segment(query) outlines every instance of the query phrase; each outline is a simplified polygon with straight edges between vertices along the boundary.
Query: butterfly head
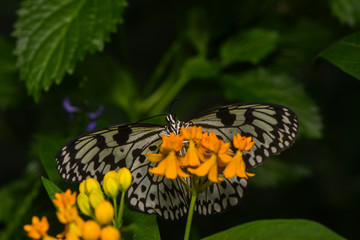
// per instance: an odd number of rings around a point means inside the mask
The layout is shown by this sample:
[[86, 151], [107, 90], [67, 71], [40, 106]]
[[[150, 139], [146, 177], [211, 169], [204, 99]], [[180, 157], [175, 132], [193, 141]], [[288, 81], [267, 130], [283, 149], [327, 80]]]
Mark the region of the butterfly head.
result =
[[187, 128], [191, 124], [184, 122], [180, 121], [177, 119], [175, 114], [169, 114], [165, 117], [168, 124], [167, 123], [166, 130], [168, 134], [172, 133], [179, 134], [180, 132], [181, 127]]

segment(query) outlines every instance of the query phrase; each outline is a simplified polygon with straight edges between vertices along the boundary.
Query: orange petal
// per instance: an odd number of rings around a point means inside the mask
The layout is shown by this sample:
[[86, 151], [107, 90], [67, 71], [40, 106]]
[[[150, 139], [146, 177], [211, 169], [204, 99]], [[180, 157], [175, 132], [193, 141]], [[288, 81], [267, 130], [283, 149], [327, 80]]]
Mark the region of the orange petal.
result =
[[218, 168], [216, 164], [214, 165], [212, 165], [209, 172], [208, 177], [209, 180], [215, 183], [219, 183], [220, 181], [219, 182], [220, 178], [218, 176]]
[[147, 159], [152, 162], [156, 163], [164, 159], [165, 157], [165, 155], [161, 153], [156, 153], [158, 154], [146, 154]]

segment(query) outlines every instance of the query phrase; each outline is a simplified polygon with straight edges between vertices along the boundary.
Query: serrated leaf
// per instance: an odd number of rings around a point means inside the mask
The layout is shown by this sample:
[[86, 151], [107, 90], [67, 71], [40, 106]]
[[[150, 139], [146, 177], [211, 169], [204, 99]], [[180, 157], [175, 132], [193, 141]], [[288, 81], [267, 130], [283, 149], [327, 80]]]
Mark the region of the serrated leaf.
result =
[[326, 49], [319, 54], [319, 56], [324, 58], [347, 73], [351, 75], [360, 80], [360, 57], [359, 59], [360, 53], [360, 32], [357, 32], [346, 37], [336, 42]]
[[340, 21], [340, 22], [350, 25], [348, 26], [353, 26], [357, 25], [360, 21], [360, 2], [357, 0], [331, 0], [330, 2], [330, 6], [333, 13]]
[[253, 64], [257, 64], [270, 53], [275, 50], [279, 37], [277, 32], [269, 30], [263, 29], [251, 29], [251, 30], [241, 33], [229, 39], [221, 46], [220, 50], [221, 62], [223, 67], [224, 67], [236, 62], [249, 62]]
[[41, 177], [42, 182], [44, 187], [46, 190], [48, 195], [51, 200], [54, 199], [55, 199], [55, 193], [62, 193], [63, 191], [56, 185], [52, 182], [46, 178], [45, 177]]
[[311, 239], [322, 240], [342, 240], [346, 239], [327, 228], [323, 225], [319, 223], [307, 220], [300, 219], [288, 220], [278, 219], [280, 220], [265, 220], [255, 221], [240, 225], [221, 232], [220, 232], [208, 237], [202, 239], [205, 240], [225, 240], [240, 239], [263, 240], [276, 240], [280, 239], [295, 240], [307, 240]]
[[59, 84], [66, 73], [72, 73], [77, 61], [83, 59], [86, 53], [90, 52], [101, 51], [105, 41], [109, 39], [109, 33], [116, 31], [116, 24], [122, 21], [122, 12], [126, 3], [125, 0], [94, 0], [90, 1], [84, 0], [55, 0], [51, 1], [41, 0], [25, 0], [22, 4], [22, 8], [18, 11], [19, 18], [15, 26], [14, 36], [18, 38], [15, 52], [18, 57], [17, 65], [20, 67], [21, 75], [21, 79], [25, 81], [29, 93], [38, 99], [42, 89], [48, 90], [53, 83]]
[[145, 239], [161, 239], [155, 215], [151, 215], [138, 212], [131, 210], [126, 206], [124, 209], [124, 222], [125, 226], [121, 229], [127, 231], [122, 232], [126, 239], [140, 240]]
[[228, 99], [244, 102], [267, 102], [280, 104], [290, 108], [297, 114], [300, 124], [300, 133], [309, 136], [307, 137], [317, 138], [321, 137], [322, 125], [321, 117], [317, 106], [304, 90], [302, 86], [289, 76], [282, 74], [274, 74], [264, 69], [254, 69], [243, 74], [231, 75], [223, 75], [222, 77], [223, 81], [221, 81], [225, 90], [225, 94]]

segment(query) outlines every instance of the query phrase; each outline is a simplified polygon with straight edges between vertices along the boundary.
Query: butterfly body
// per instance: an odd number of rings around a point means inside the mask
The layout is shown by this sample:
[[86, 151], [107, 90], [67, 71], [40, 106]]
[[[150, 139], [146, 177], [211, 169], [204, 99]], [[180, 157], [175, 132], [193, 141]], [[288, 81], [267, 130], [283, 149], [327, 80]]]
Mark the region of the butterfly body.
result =
[[[165, 120], [169, 123], [165, 126], [144, 123], [126, 124], [109, 127], [94, 131], [78, 137], [66, 144], [57, 154], [56, 159], [60, 176], [64, 179], [71, 182], [79, 182], [88, 177], [93, 177], [101, 181], [106, 172], [126, 167], [132, 172], [133, 182], [127, 193], [129, 204], [141, 211], [149, 213], [155, 213], [166, 219], [177, 219], [186, 214], [190, 196], [188, 192], [178, 179], [172, 180], [150, 174], [148, 170], [157, 165], [146, 160], [145, 153], [158, 153], [160, 148], [162, 135], [179, 134], [180, 127], [202, 126], [204, 132], [214, 131], [217, 136], [227, 142], [232, 142], [232, 136], [238, 133], [244, 136], [252, 136], [255, 142], [255, 146], [251, 151], [244, 153], [244, 160], [247, 168], [252, 168], [264, 162], [266, 158], [279, 153], [293, 144], [298, 130], [298, 122], [295, 114], [288, 108], [274, 104], [251, 103], [249, 104], [235, 104], [213, 109], [202, 113], [195, 117], [186, 121], [179, 121], [173, 114], [169, 114]], [[246, 179], [235, 177], [226, 179], [219, 184], [215, 184], [199, 194], [195, 210], [199, 213], [205, 215], [222, 212], [240, 201], [247, 183]]]

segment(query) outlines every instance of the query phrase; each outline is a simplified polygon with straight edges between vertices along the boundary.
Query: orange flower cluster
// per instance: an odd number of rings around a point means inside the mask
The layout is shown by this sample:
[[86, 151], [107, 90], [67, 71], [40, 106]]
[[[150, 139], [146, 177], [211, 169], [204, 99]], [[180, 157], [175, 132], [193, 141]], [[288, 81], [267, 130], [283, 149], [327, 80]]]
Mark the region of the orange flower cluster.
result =
[[[60, 222], [65, 225], [65, 229], [61, 234], [57, 234], [56, 238], [48, 235], [49, 225], [47, 218], [43, 216], [41, 220], [35, 215], [32, 219], [32, 224], [24, 225], [24, 230], [28, 232], [28, 236], [32, 239], [53, 240], [65, 239], [68, 240], [94, 240], [98, 239], [105, 240], [120, 240], [120, 232], [112, 226], [108, 225], [101, 228], [101, 222], [100, 225], [97, 217], [96, 220], [98, 221], [90, 220], [85, 221], [78, 215], [78, 211], [76, 205], [76, 192], [71, 193], [69, 188], [65, 193], [55, 193], [55, 198], [53, 202], [57, 209], [56, 215], [59, 221]], [[104, 218], [103, 215], [110, 210], [114, 211], [111, 204], [106, 201], [98, 203], [99, 207], [95, 209], [99, 209], [102, 218], [100, 220]], [[106, 204], [111, 205], [103, 207], [101, 206]]]
[[242, 178], [247, 178], [254, 175], [245, 171], [245, 164], [243, 158], [243, 151], [249, 151], [255, 143], [251, 137], [245, 137], [238, 134], [233, 136], [233, 146], [238, 150], [234, 154], [230, 149], [230, 143], [225, 142], [217, 137], [214, 132], [202, 132], [202, 127], [193, 126], [189, 128], [181, 128], [179, 136], [172, 133], [168, 136], [162, 136], [162, 144], [160, 148], [160, 153], [154, 154], [146, 154], [146, 156], [151, 162], [160, 163], [149, 171], [157, 176], [164, 176], [170, 179], [175, 179], [178, 177], [190, 177], [190, 174], [200, 177], [206, 176], [212, 183], [219, 183], [224, 178], [231, 178], [236, 175]]
[[[33, 239], [52, 240], [58, 239], [75, 240], [121, 240], [121, 235], [119, 230], [122, 224], [122, 218], [124, 206], [125, 193], [132, 183], [132, 176], [130, 171], [126, 168], [122, 168], [118, 171], [110, 171], [104, 176], [103, 183], [103, 188], [95, 178], [88, 178], [80, 183], [79, 188], [79, 195], [77, 196], [76, 191], [72, 193], [70, 189], [63, 193], [55, 193], [55, 199], [52, 200], [57, 210], [56, 214], [59, 221], [65, 225], [65, 230], [54, 238], [48, 235], [49, 225], [47, 218], [43, 216], [41, 220], [35, 215], [32, 219], [32, 224], [24, 225], [24, 230], [27, 231], [29, 237]], [[116, 202], [119, 191], [122, 192], [121, 202], [118, 212]], [[78, 208], [80, 209], [81, 213], [91, 218], [91, 220], [84, 221], [79, 215]], [[106, 197], [111, 199], [113, 203], [106, 199]]]

